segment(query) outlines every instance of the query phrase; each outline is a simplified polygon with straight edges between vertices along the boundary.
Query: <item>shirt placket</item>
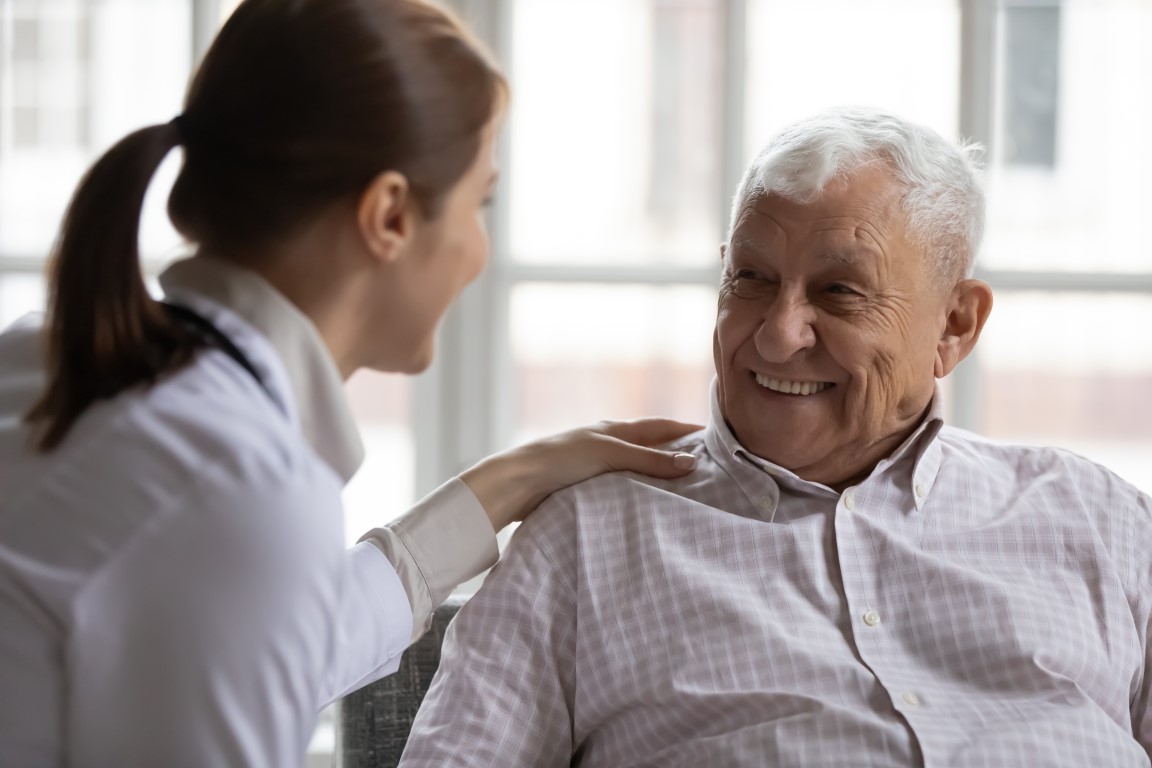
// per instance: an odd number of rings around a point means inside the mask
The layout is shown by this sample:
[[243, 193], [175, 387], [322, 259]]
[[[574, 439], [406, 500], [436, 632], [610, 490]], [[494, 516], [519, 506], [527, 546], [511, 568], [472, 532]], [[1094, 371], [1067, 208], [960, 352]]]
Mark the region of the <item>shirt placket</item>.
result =
[[931, 696], [922, 683], [907, 675], [910, 665], [900, 663], [900, 621], [906, 620], [878, 576], [886, 571], [878, 556], [884, 549], [876, 539], [883, 527], [867, 520], [872, 504], [867, 489], [857, 486], [844, 491], [837, 502], [834, 520], [836, 542], [845, 599], [851, 618], [851, 638], [860, 658], [887, 692], [893, 709], [908, 724], [913, 740], [917, 743], [925, 765], [936, 764], [930, 757], [930, 745], [924, 742], [929, 729], [924, 727], [931, 716]]

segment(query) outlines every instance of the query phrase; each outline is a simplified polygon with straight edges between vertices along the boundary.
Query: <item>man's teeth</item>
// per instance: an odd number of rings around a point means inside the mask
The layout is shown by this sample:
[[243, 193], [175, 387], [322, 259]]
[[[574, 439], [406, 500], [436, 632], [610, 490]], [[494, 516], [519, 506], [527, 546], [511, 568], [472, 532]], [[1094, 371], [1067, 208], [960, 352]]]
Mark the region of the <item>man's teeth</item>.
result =
[[756, 374], [756, 381], [761, 386], [777, 392], [798, 395], [809, 395], [821, 392], [831, 386], [826, 382], [807, 382], [789, 381], [770, 378]]

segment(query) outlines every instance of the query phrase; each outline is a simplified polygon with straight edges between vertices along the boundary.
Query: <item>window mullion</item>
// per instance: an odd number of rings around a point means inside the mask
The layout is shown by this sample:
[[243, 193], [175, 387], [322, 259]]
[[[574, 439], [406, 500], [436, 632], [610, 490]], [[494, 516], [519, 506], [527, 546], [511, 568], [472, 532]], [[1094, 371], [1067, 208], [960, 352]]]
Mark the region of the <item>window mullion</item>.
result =
[[1105, 293], [1152, 293], [1152, 273], [1062, 272], [1050, 272], [1019, 270], [990, 270], [977, 270], [977, 277], [989, 283], [995, 289], [1017, 291], [1074, 292]]
[[[962, 137], [982, 143], [990, 154], [993, 135], [993, 113], [996, 58], [996, 0], [960, 0], [961, 19], [959, 132]], [[982, 430], [984, 405], [981, 389], [981, 373], [978, 347], [952, 373], [953, 395], [952, 423], [962, 428], [978, 431]]]
[[192, 64], [193, 70], [197, 66], [219, 30], [221, 13], [220, 0], [191, 0], [191, 36]]
[[722, 138], [722, 172], [718, 204], [720, 211], [719, 221], [722, 229], [718, 238], [718, 242], [726, 237], [732, 201], [731, 197], [742, 177], [748, 160], [745, 156], [746, 101], [745, 97], [747, 64], [746, 47], [747, 0], [723, 0], [725, 22], [723, 26], [724, 39], [720, 43], [724, 58], [722, 70], [722, 124], [720, 134]]

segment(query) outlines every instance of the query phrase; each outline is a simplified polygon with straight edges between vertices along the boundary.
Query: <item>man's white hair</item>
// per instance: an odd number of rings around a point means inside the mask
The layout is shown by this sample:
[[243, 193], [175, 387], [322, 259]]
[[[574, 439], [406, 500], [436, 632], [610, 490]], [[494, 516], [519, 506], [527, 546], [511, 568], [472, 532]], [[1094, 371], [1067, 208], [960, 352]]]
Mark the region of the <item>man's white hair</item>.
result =
[[790, 125], [769, 142], [746, 171], [733, 201], [729, 239], [746, 201], [761, 194], [774, 194], [800, 204], [817, 200], [828, 183], [878, 161], [890, 165], [895, 180], [904, 190], [902, 202], [909, 232], [936, 262], [940, 279], [970, 277], [984, 228], [984, 194], [980, 183], [982, 146], [968, 141], [953, 145], [933, 130], [885, 112], [868, 108], [839, 107]]

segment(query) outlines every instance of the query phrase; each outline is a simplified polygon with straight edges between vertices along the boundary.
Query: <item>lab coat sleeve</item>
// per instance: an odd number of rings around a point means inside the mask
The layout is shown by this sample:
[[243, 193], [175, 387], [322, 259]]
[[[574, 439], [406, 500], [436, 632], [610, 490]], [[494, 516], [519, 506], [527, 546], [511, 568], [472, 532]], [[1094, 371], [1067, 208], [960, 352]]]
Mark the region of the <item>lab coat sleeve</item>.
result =
[[235, 481], [208, 467], [191, 490], [178, 495], [180, 508], [161, 515], [131, 538], [113, 560], [91, 580], [77, 604], [64, 661], [69, 670], [67, 764], [71, 766], [300, 766], [316, 721], [347, 572], [338, 514], [340, 489], [336, 478], [302, 470], [268, 482]]
[[325, 705], [346, 694], [396, 671], [402, 654], [411, 642], [411, 615], [408, 597], [397, 573], [379, 549], [366, 542], [358, 544], [347, 551], [345, 559], [347, 565], [338, 613], [329, 671], [321, 697], [321, 703]]
[[406, 514], [387, 526], [374, 529], [363, 536], [360, 541], [370, 543], [385, 556], [398, 576], [411, 608], [413, 642], [429, 629], [433, 612], [457, 586], [494, 565], [499, 554], [494, 530], [482, 506], [465, 482], [454, 478], [423, 499]]

